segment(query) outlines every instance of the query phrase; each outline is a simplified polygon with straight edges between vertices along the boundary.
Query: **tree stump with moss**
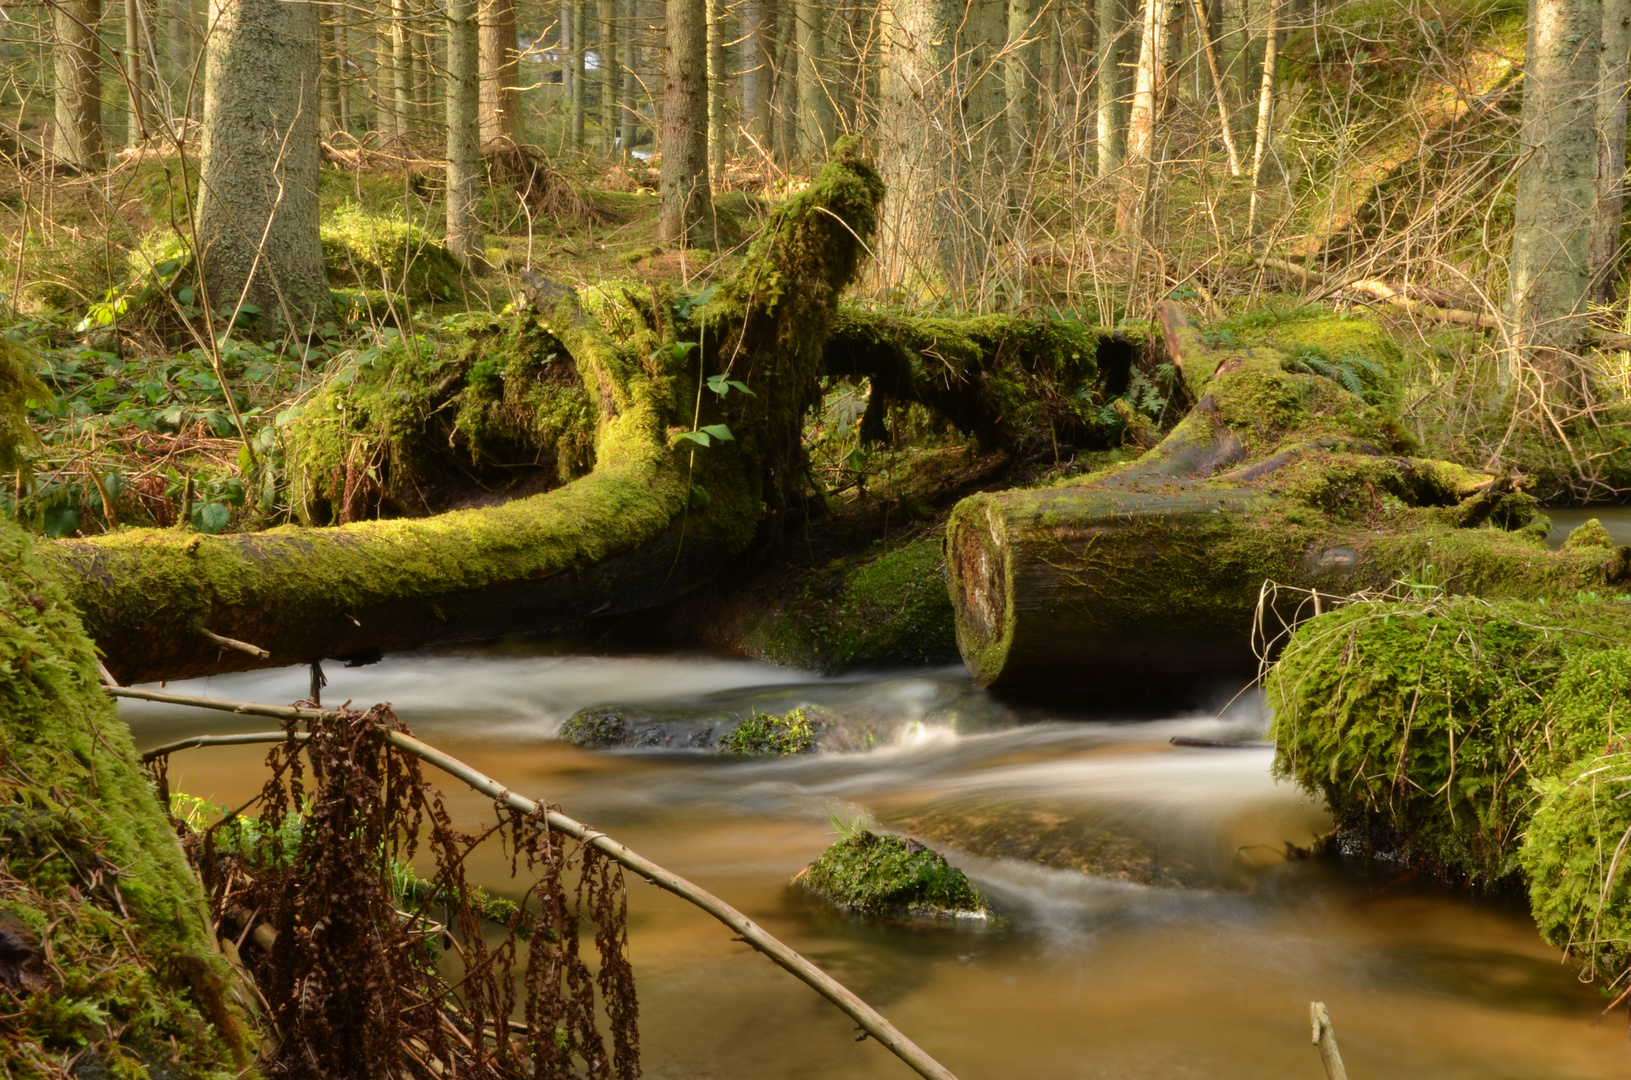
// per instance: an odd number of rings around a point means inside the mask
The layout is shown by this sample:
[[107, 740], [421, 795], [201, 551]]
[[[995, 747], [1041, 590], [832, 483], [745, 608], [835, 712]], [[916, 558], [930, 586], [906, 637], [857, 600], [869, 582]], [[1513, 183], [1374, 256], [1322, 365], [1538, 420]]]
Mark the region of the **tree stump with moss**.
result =
[[945, 919], [989, 919], [992, 907], [959, 869], [951, 866], [943, 857], [919, 842], [906, 837], [876, 834], [862, 829], [851, 832], [829, 847], [823, 855], [794, 878], [794, 883], [843, 910], [863, 915]]

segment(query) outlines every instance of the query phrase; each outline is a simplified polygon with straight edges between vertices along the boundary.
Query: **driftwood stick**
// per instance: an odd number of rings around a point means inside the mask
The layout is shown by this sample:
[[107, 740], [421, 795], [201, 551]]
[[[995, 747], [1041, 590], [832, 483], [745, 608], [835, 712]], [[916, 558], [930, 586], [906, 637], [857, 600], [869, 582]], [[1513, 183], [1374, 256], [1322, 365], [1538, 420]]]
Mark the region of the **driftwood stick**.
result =
[[235, 639], [219, 635], [206, 629], [201, 631], [202, 635], [208, 640], [224, 648], [230, 648], [260, 659], [267, 659], [271, 655], [269, 651], [249, 643]]
[[[548, 826], [595, 848], [654, 885], [687, 900], [733, 930], [738, 940], [744, 941], [828, 999], [869, 1034], [927, 1080], [956, 1080], [955, 1076], [894, 1027], [887, 1019], [847, 988], [730, 905], [691, 882], [668, 871], [602, 833], [557, 811], [547, 812]], [[383, 733], [389, 744], [438, 768], [506, 806], [526, 814], [537, 813], [541, 805], [518, 794], [465, 763], [410, 736], [395, 732]], [[229, 701], [110, 687], [105, 691], [117, 697], [207, 708], [238, 714], [291, 719], [320, 719], [334, 714], [329, 711]], [[197, 736], [158, 747], [143, 754], [144, 762], [184, 748], [282, 741], [288, 737], [283, 731], [219, 736]]]
[[1345, 1069], [1340, 1056], [1336, 1042], [1330, 1016], [1324, 1002], [1311, 1002], [1310, 1009], [1312, 1032], [1312, 1042], [1318, 1046], [1328, 1080], [1347, 1080]]
[[1333, 283], [1322, 273], [1280, 258], [1265, 256], [1255, 260], [1260, 267], [1294, 275], [1315, 286], [1321, 287], [1325, 295], [1343, 292], [1358, 293], [1403, 309], [1455, 324], [1499, 329], [1501, 325], [1500, 320], [1488, 314], [1451, 307], [1440, 303], [1433, 297], [1420, 298], [1411, 295], [1412, 287], [1370, 278], [1343, 279]]

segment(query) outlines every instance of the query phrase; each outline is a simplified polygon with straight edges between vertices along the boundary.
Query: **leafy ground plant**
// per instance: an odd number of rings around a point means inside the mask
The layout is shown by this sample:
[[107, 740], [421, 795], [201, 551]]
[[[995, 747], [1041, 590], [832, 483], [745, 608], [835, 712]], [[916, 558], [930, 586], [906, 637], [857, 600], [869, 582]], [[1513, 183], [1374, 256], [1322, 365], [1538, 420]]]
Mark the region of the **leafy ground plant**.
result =
[[853, 824], [836, 822], [842, 836], [823, 855], [794, 878], [795, 883], [842, 909], [858, 914], [945, 918], [989, 918], [991, 906], [960, 869], [951, 866], [944, 857], [912, 838], [877, 834]]
[[722, 752], [746, 756], [790, 756], [814, 751], [817, 733], [817, 725], [812, 722], [803, 709], [795, 709], [783, 715], [754, 713], [721, 739], [720, 748]]

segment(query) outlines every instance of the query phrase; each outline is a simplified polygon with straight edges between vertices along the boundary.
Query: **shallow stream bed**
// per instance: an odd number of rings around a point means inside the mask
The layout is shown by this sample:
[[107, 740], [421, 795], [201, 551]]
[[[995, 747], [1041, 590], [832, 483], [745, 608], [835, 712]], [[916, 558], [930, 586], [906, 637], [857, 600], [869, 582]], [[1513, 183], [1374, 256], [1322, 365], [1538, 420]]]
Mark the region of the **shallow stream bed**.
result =
[[[964, 1080], [1082, 1077], [1313, 1080], [1323, 1072], [1309, 1037], [1308, 1001], [1328, 1003], [1350, 1077], [1490, 1080], [1624, 1076], [1631, 1061], [1623, 1011], [1594, 1027], [1603, 1000], [1541, 943], [1521, 905], [1472, 898], [1326, 861], [1287, 858], [1328, 826], [1322, 809], [1270, 774], [1270, 750], [1174, 747], [1171, 737], [1255, 741], [1265, 726], [1254, 700], [1195, 713], [1016, 707], [973, 690], [961, 668], [824, 680], [752, 663], [672, 656], [589, 656], [512, 642], [479, 649], [393, 657], [368, 668], [330, 670], [325, 703], [390, 701], [415, 733], [533, 798], [546, 798], [724, 898], [850, 985]], [[646, 1076], [716, 1080], [907, 1078], [910, 1072], [827, 1003], [686, 904], [635, 879], [630, 885], [631, 952], [638, 976]], [[935, 840], [1003, 912], [997, 925], [920, 926], [859, 922], [822, 910], [786, 883], [836, 837], [829, 814], [965, 832], [983, 856]], [[669, 729], [801, 706], [824, 718], [853, 750], [778, 760], [731, 760], [691, 750], [586, 751], [553, 738], [575, 709], [612, 704], [654, 712]], [[262, 784], [265, 746], [184, 751], [171, 760], [172, 785], [212, 801], [240, 803]], [[121, 709], [143, 749], [195, 733], [264, 730], [270, 721], [125, 701]], [[174, 692], [285, 704], [307, 693], [305, 668], [169, 684]], [[461, 825], [490, 820], [491, 804], [441, 778]], [[474, 881], [507, 892], [509, 860], [494, 848], [473, 863]]]

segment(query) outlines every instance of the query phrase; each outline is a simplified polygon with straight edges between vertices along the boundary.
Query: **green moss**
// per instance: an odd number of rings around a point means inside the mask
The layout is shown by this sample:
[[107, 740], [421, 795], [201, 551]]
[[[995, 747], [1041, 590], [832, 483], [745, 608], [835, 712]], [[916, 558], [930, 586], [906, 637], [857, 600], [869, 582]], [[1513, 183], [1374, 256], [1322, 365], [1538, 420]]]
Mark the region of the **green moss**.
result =
[[462, 294], [462, 267], [444, 247], [398, 213], [376, 213], [348, 202], [333, 212], [322, 224], [321, 237], [325, 266], [331, 286], [380, 289], [404, 295], [413, 300], [446, 301]]
[[1553, 776], [1604, 746], [1631, 711], [1631, 651], [1619, 643], [1630, 606], [1625, 599], [1605, 603], [1588, 595], [1563, 603], [1451, 599], [1420, 585], [1430, 600], [1353, 604], [1300, 625], [1265, 683], [1274, 719], [1278, 770], [1324, 797], [1339, 823], [1397, 853], [1426, 855], [1444, 867], [1487, 882], [1503, 879], [1515, 870], [1518, 842], [1534, 805], [1531, 781]]
[[36, 373], [38, 359], [35, 349], [23, 343], [0, 335], [0, 474], [28, 469], [23, 451], [38, 446], [39, 439], [27, 422], [31, 402], [41, 403], [51, 401], [53, 396], [40, 381]]
[[1405, 355], [1387, 332], [1376, 320], [1360, 316], [1335, 314], [1316, 307], [1283, 311], [1261, 311], [1219, 324], [1212, 335], [1215, 341], [1224, 333], [1241, 346], [1265, 346], [1285, 353], [1290, 368], [1327, 377], [1396, 418], [1400, 409]]
[[911, 839], [859, 830], [839, 840], [793, 880], [841, 909], [860, 914], [942, 918], [989, 917], [990, 905], [961, 871], [947, 863], [944, 857]]
[[730, 732], [721, 738], [719, 745], [721, 752], [745, 756], [789, 756], [815, 751], [817, 728], [802, 709], [795, 709], [783, 715], [755, 713], [742, 721]]
[[563, 723], [557, 737], [566, 743], [587, 748], [604, 748], [622, 746], [628, 743], [630, 736], [630, 726], [622, 710], [614, 708], [592, 708], [580, 710]]
[[50, 954], [42, 969], [47, 986], [12, 998], [0, 1020], [0, 1072], [27, 1076], [50, 1058], [86, 1047], [122, 1076], [211, 1076], [230, 1071], [244, 1037], [235, 1009], [227, 1004], [228, 970], [215, 948], [202, 891], [134, 754], [130, 735], [99, 686], [95, 650], [51, 571], [36, 558], [27, 537], [11, 522], [0, 523], [0, 720], [0, 910], [42, 940]]
[[1605, 526], [1595, 517], [1581, 524], [1570, 532], [1563, 546], [1565, 550], [1576, 550], [1594, 548], [1606, 548], [1613, 549], [1615, 545]]

